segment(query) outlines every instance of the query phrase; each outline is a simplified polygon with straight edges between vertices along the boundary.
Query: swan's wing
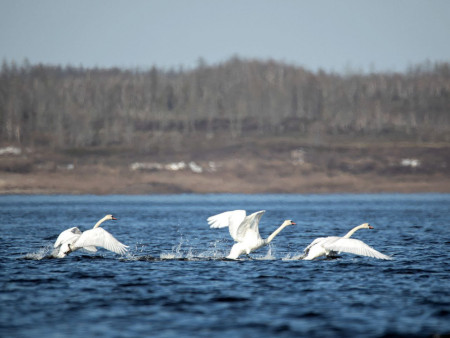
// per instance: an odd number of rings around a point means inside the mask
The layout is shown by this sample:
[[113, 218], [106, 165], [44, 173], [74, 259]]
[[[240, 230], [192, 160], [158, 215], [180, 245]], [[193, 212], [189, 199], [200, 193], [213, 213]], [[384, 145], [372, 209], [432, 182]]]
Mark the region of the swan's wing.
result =
[[237, 236], [238, 227], [239, 227], [246, 217], [246, 210], [235, 210], [233, 211], [229, 211], [209, 217], [207, 220], [211, 228], [218, 228], [229, 227], [230, 234], [232, 238], [236, 241], [238, 241]]
[[325, 239], [326, 238], [320, 237], [322, 238], [317, 238], [307, 246], [304, 250], [305, 253], [307, 253], [310, 249], [312, 247]]
[[78, 239], [82, 233], [77, 227], [73, 227], [66, 230], [61, 233], [60, 234], [55, 242], [54, 247], [55, 248], [59, 247], [61, 245], [66, 242], [70, 242], [70, 244], [76, 241], [77, 237]]
[[249, 240], [254, 241], [261, 239], [259, 232], [259, 222], [262, 216], [265, 212], [265, 210], [261, 210], [250, 215], [244, 218], [243, 222], [238, 226], [236, 234], [237, 241], [245, 241]]
[[353, 254], [371, 257], [379, 259], [391, 260], [392, 258], [379, 252], [363, 242], [361, 240], [348, 238], [340, 238], [335, 241], [322, 244], [324, 248], [331, 251], [352, 253]]
[[92, 251], [91, 247], [101, 247], [108, 250], [122, 255], [126, 252], [128, 247], [120, 242], [116, 239], [108, 232], [102, 228], [96, 228], [85, 231], [79, 238], [74, 245], [74, 249], [77, 248], [84, 248], [88, 247], [88, 251]]
[[86, 246], [82, 248], [82, 249], [92, 253], [97, 252], [97, 248], [94, 246]]

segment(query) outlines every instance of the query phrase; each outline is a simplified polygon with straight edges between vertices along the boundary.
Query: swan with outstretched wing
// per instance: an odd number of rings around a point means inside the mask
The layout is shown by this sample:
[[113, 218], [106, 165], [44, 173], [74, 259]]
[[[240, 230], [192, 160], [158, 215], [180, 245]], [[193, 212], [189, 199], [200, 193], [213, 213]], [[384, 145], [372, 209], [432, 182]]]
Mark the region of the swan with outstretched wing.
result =
[[332, 256], [338, 253], [344, 252], [358, 255], [371, 257], [379, 259], [389, 260], [393, 258], [379, 252], [360, 240], [350, 238], [358, 229], [374, 229], [368, 222], [355, 227], [342, 237], [334, 236], [318, 238], [316, 239], [304, 249], [304, 254], [301, 258], [304, 260], [312, 260], [324, 256]]
[[229, 211], [209, 217], [207, 220], [211, 228], [219, 228], [228, 227], [231, 236], [236, 243], [233, 246], [227, 258], [230, 259], [237, 259], [240, 255], [245, 253], [247, 255], [263, 246], [267, 245], [286, 227], [290, 225], [295, 225], [295, 223], [290, 220], [285, 220], [281, 226], [270, 235], [267, 239], [263, 239], [260, 235], [259, 230], [259, 221], [266, 210], [259, 211], [247, 216], [245, 210], [236, 210], [234, 211]]
[[62, 258], [74, 251], [82, 249], [92, 252], [97, 252], [97, 246], [122, 255], [126, 253], [128, 247], [117, 240], [107, 231], [99, 226], [106, 220], [118, 220], [112, 215], [107, 215], [96, 223], [92, 229], [82, 232], [76, 227], [69, 228], [60, 234], [54, 244], [55, 251], [53, 255], [58, 258]]

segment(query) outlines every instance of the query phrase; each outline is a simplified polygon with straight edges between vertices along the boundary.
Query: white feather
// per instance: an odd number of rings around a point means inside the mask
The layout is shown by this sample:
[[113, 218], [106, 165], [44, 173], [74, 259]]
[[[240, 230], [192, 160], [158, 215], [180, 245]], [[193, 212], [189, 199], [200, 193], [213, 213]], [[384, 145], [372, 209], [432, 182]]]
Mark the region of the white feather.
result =
[[389, 260], [392, 258], [388, 256], [379, 252], [360, 240], [356, 239], [339, 238], [339, 239], [331, 243], [324, 244], [325, 249], [328, 250], [338, 252], [343, 252], [350, 253], [363, 256], [373, 257], [373, 258]]
[[234, 259], [238, 258], [242, 254], [246, 253], [247, 254], [267, 244], [285, 227], [289, 225], [296, 224], [291, 221], [287, 220], [273, 233], [266, 239], [262, 239], [259, 232], [259, 222], [265, 210], [258, 211], [246, 217], [246, 210], [233, 210], [209, 217], [207, 220], [211, 228], [218, 228], [229, 227], [230, 236], [238, 243], [234, 244], [227, 258]]
[[56, 248], [60, 246], [64, 243], [68, 242], [72, 244], [79, 238], [82, 233], [77, 227], [72, 227], [62, 232], [58, 237], [54, 244], [54, 248]]
[[379, 259], [390, 260], [390, 257], [377, 251], [362, 241], [357, 239], [353, 239], [349, 238], [354, 232], [360, 229], [370, 229], [372, 228], [367, 222], [352, 229], [343, 237], [334, 236], [317, 238], [309, 245], [304, 250], [305, 254], [302, 258], [305, 260], [311, 260], [323, 256], [328, 256], [337, 253], [345, 252], [357, 255], [366, 256]]
[[112, 215], [107, 215], [95, 224], [94, 228], [83, 233], [76, 227], [70, 228], [64, 231], [60, 234], [55, 242], [54, 247], [55, 248], [54, 257], [63, 258], [69, 253], [76, 250], [81, 249], [91, 252], [97, 252], [97, 247], [101, 247], [113, 252], [120, 254], [124, 254], [127, 250], [128, 246], [124, 245], [116, 239], [108, 232], [102, 228], [99, 227], [101, 223], [107, 220], [116, 220]]
[[72, 250], [76, 250], [82, 248], [86, 249], [92, 247], [101, 247], [108, 250], [122, 255], [126, 252], [128, 247], [120, 242], [116, 239], [108, 232], [104, 229], [99, 227], [97, 228], [88, 230], [82, 233], [82, 234], [74, 244], [75, 245], [71, 246]]

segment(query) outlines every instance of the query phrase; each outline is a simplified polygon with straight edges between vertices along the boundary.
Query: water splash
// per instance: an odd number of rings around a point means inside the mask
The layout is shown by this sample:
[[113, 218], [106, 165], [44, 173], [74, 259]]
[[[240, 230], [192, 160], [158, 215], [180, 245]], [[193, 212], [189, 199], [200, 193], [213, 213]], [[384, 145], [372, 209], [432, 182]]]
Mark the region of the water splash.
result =
[[304, 253], [298, 253], [292, 254], [288, 253], [281, 259], [284, 261], [288, 261], [299, 260], [303, 259], [304, 255]]
[[160, 254], [160, 259], [164, 260], [177, 259], [187, 260], [210, 259], [223, 259], [228, 253], [229, 249], [224, 250], [220, 248], [221, 244], [224, 240], [217, 240], [209, 243], [209, 248], [205, 251], [198, 251], [193, 248], [188, 240], [181, 236], [178, 244], [173, 246], [170, 252], [165, 252]]
[[147, 246], [141, 242], [138, 242], [136, 243], [135, 244], [134, 252], [138, 253], [142, 253], [143, 252], [145, 247]]
[[161, 253], [160, 256], [161, 259], [179, 259], [184, 258], [183, 256], [182, 247], [184, 240], [183, 236], [180, 237], [180, 242], [176, 245], [172, 247], [172, 251], [167, 253]]
[[261, 260], [275, 260], [276, 258], [273, 251], [275, 251], [272, 246], [272, 245], [269, 244], [267, 253], [266, 254], [266, 255], [259, 258]]
[[29, 253], [19, 258], [30, 260], [41, 260], [45, 258], [54, 258], [53, 251], [53, 246], [52, 244], [48, 244], [47, 246], [41, 248], [36, 252]]
[[224, 240], [215, 240], [214, 242], [210, 242], [209, 245], [209, 249], [205, 251], [200, 253], [198, 257], [202, 258], [215, 259], [222, 259], [227, 256], [228, 248], [226, 251], [220, 248], [221, 244]]
[[135, 253], [128, 251], [127, 252], [119, 258], [122, 260], [131, 261], [136, 261], [138, 260], [143, 256], [137, 255]]

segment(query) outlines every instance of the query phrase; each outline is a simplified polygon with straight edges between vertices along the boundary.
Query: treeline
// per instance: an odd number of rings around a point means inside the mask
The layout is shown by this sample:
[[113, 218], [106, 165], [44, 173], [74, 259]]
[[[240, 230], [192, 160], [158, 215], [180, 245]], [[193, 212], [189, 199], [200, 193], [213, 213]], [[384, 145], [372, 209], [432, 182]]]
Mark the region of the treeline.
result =
[[163, 70], [154, 67], [148, 70], [98, 69], [22, 64], [3, 62], [0, 75], [0, 142], [36, 146], [51, 146], [55, 148], [78, 148], [96, 146], [119, 146], [146, 147], [163, 135], [172, 135], [189, 142], [189, 135], [203, 135], [207, 140], [219, 135], [236, 139], [245, 135], [309, 137], [318, 138], [331, 135], [403, 135], [416, 140], [437, 140], [450, 141], [450, 63], [416, 65], [404, 73], [342, 74], [309, 71], [303, 68], [272, 61], [244, 60], [236, 57], [222, 64], [210, 66], [201, 61], [194, 70]]

